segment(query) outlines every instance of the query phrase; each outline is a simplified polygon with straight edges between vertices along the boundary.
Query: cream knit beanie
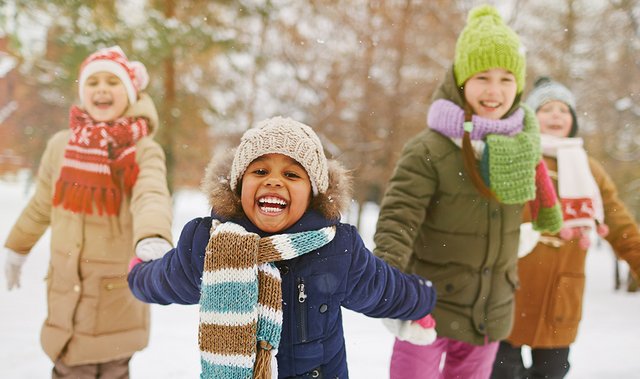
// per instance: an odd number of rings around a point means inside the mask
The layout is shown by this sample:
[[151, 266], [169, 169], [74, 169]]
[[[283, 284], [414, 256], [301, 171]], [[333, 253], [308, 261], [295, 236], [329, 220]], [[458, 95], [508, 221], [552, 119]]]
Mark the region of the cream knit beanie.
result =
[[313, 195], [326, 192], [329, 183], [328, 172], [328, 165], [321, 142], [311, 127], [290, 118], [285, 118], [277, 116], [260, 122], [257, 126], [246, 131], [242, 137], [235, 154], [230, 173], [230, 188], [235, 191], [246, 169], [251, 162], [262, 155], [277, 153], [288, 156], [300, 163], [310, 177]]

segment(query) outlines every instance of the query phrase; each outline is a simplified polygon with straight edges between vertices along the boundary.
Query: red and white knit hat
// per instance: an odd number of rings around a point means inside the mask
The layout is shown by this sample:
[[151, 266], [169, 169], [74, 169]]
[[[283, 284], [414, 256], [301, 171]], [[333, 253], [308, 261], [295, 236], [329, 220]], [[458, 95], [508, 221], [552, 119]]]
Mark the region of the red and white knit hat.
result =
[[116, 45], [108, 48], [101, 49], [88, 56], [83, 62], [80, 67], [79, 88], [80, 101], [83, 102], [82, 89], [85, 82], [91, 75], [100, 72], [108, 72], [113, 74], [121, 80], [127, 92], [129, 104], [134, 104], [137, 100], [138, 92], [145, 89], [149, 81], [149, 77], [145, 66], [141, 62], [135, 61], [129, 61], [120, 47]]

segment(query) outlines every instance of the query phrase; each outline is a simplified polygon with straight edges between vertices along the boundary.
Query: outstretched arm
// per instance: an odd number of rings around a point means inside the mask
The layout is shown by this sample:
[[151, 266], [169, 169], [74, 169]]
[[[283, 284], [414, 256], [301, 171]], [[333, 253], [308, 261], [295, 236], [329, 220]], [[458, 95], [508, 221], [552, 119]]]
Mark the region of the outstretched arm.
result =
[[356, 230], [352, 227], [353, 239], [353, 247], [351, 264], [348, 277], [347, 292], [342, 305], [347, 308], [364, 314], [371, 317], [384, 318], [394, 318], [406, 320], [418, 320], [432, 311], [436, 300], [436, 295], [430, 281], [416, 275], [406, 274], [375, 256], [366, 248]]
[[194, 304], [199, 303], [201, 278], [203, 269], [205, 251], [208, 240], [211, 223], [211, 218], [198, 218], [187, 223], [183, 229], [176, 248], [172, 249], [162, 258], [157, 260], [136, 264], [131, 270], [128, 277], [129, 286], [133, 294], [142, 301], [150, 303], [167, 304], [173, 303], [182, 304]]

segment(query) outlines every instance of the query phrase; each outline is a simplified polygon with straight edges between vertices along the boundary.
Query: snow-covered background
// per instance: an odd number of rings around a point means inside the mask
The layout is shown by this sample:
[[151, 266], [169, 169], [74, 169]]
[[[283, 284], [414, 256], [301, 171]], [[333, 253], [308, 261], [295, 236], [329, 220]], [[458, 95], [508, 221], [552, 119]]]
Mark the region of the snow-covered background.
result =
[[[640, 328], [638, 316], [640, 312], [640, 294], [631, 294], [624, 291], [614, 291], [614, 258], [606, 245], [590, 252], [587, 263], [587, 284], [583, 320], [578, 338], [571, 351], [570, 360], [573, 367], [566, 379], [640, 378]], [[6, 291], [4, 271], [0, 269], [0, 377], [11, 379], [40, 378], [50, 377], [51, 363], [40, 348], [39, 333], [46, 311], [44, 278], [48, 261], [48, 232], [34, 248], [23, 269], [21, 289]], [[199, 360], [197, 344], [197, 306], [163, 306], [153, 305], [151, 337], [149, 347], [134, 356], [131, 365], [132, 378], [197, 378], [199, 374]], [[344, 317], [350, 374], [352, 378], [387, 378], [389, 361], [393, 339], [379, 321], [345, 310]], [[10, 181], [0, 179], [0, 242], [4, 242], [10, 228], [28, 200], [30, 190], [21, 178]], [[176, 194], [174, 204], [174, 234], [176, 238], [185, 222], [194, 217], [206, 215], [209, 210], [205, 200], [197, 191], [181, 191]], [[377, 210], [374, 205], [365, 210], [364, 224], [360, 231], [366, 243], [371, 246]], [[0, 266], [4, 266], [4, 257], [0, 257]]]

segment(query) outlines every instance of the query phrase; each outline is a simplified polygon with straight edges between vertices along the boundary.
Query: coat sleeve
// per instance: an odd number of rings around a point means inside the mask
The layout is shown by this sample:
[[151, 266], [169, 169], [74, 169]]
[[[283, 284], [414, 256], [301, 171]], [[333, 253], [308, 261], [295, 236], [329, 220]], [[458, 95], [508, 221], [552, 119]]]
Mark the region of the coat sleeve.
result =
[[201, 279], [204, 263], [205, 250], [209, 239], [209, 232], [211, 225], [211, 218], [198, 218], [187, 223], [183, 229], [176, 247], [165, 254], [163, 258], [157, 260], [141, 263], [135, 266], [128, 275], [128, 283], [133, 294], [140, 300], [148, 303], [169, 304], [173, 303], [182, 304], [194, 304], [199, 303]]
[[44, 233], [50, 224], [54, 181], [56, 177], [54, 169], [62, 158], [63, 148], [66, 144], [68, 138], [68, 134], [63, 132], [59, 132], [50, 139], [41, 158], [36, 180], [35, 192], [18, 218], [8, 236], [5, 246], [19, 253], [28, 253]]
[[351, 227], [348, 237], [353, 241], [351, 254], [352, 258], [347, 280], [347, 292], [342, 305], [347, 308], [364, 314], [370, 317], [385, 318], [394, 318], [406, 320], [417, 320], [432, 312], [436, 299], [436, 294], [431, 282], [416, 275], [411, 275], [403, 273], [374, 255], [366, 248], [355, 228]]
[[604, 223], [609, 227], [609, 233], [605, 238], [611, 245], [613, 249], [620, 258], [628, 262], [630, 267], [636, 275], [640, 275], [640, 233], [637, 225], [633, 217], [618, 196], [617, 190], [615, 185], [602, 166], [594, 160], [590, 158], [590, 167], [601, 193], [605, 215]]
[[159, 144], [149, 137], [145, 137], [139, 141], [136, 147], [136, 158], [139, 168], [139, 173], [132, 191], [130, 210], [133, 217], [133, 238], [134, 245], [142, 239], [149, 237], [161, 237], [172, 243], [171, 227], [172, 219], [172, 205], [167, 183], [165, 157], [164, 153]]
[[437, 187], [437, 174], [432, 164], [427, 147], [421, 139], [416, 138], [406, 145], [398, 162], [382, 201], [374, 239], [375, 245], [374, 254], [401, 270], [405, 270], [410, 260], [414, 241], [426, 216], [426, 210]]

